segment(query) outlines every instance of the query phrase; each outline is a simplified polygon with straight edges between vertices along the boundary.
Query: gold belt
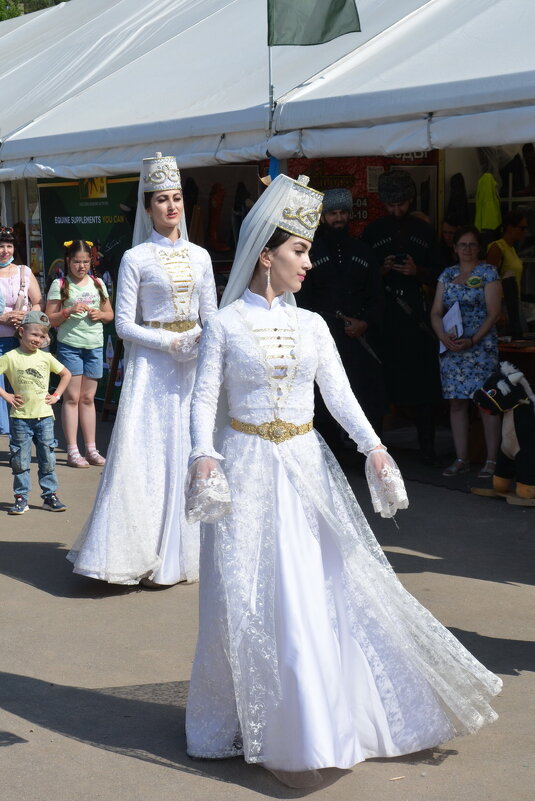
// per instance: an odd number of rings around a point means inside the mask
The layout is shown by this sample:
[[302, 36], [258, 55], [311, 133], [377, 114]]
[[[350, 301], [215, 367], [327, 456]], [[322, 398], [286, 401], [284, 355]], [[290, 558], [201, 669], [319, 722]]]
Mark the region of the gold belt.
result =
[[169, 322], [151, 321], [145, 322], [145, 325], [154, 328], [160, 328], [177, 333], [181, 333], [192, 329], [196, 326], [196, 321], [186, 320], [182, 321]]
[[290, 439], [298, 435], [306, 434], [313, 429], [313, 421], [298, 425], [278, 419], [258, 425], [242, 422], [235, 419], [230, 419], [230, 426], [234, 429], [240, 432], [259, 436], [264, 439], [271, 441], [277, 444]]

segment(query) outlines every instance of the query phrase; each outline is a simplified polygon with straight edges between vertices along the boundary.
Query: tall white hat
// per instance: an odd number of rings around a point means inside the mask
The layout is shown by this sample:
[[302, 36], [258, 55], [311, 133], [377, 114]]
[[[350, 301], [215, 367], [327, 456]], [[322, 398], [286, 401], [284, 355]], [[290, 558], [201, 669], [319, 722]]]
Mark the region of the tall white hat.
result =
[[148, 192], [163, 191], [181, 189], [181, 182], [180, 173], [174, 156], [163, 156], [161, 152], [156, 152], [153, 157], [143, 158], [142, 167], [141, 179], [143, 183], [143, 191]]
[[[241, 296], [249, 284], [261, 252], [277, 228], [312, 242], [321, 215], [323, 194], [308, 186], [309, 177], [301, 175], [296, 181], [281, 173], [266, 189], [244, 219], [241, 227], [233, 265], [221, 302], [221, 307], [228, 305]], [[289, 303], [296, 305], [292, 293], [286, 293], [284, 299]]]
[[[181, 190], [181, 182], [180, 173], [174, 156], [163, 156], [158, 151], [154, 156], [145, 158], [142, 161], [138, 191], [138, 200], [132, 240], [132, 247], [144, 242], [152, 235], [152, 221], [145, 208], [145, 193], [150, 192]], [[178, 224], [181, 238], [188, 239], [184, 212]]]

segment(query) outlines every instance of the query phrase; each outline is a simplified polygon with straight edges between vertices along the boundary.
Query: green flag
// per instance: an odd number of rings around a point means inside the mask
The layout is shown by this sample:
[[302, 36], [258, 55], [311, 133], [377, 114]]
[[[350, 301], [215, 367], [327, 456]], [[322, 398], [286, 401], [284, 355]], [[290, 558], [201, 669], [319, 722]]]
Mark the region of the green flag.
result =
[[268, 46], [287, 45], [314, 45], [324, 43], [347, 33], [361, 31], [355, 0], [268, 0]]

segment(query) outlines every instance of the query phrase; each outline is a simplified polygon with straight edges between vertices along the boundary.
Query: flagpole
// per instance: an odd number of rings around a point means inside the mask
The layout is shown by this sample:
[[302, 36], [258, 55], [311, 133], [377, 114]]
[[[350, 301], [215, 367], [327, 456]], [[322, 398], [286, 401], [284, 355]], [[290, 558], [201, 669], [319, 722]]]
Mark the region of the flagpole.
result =
[[268, 44], [268, 68], [269, 98], [269, 115], [268, 132], [270, 138], [272, 134], [274, 113], [274, 89], [272, 81], [272, 49]]

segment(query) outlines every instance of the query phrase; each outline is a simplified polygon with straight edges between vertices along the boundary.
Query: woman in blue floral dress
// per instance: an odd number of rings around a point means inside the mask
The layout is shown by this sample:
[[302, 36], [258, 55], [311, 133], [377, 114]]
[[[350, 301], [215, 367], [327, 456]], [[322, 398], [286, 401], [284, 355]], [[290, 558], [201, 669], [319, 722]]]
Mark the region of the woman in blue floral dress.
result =
[[[468, 412], [471, 395], [498, 366], [498, 348], [495, 324], [500, 314], [502, 293], [500, 280], [496, 268], [480, 260], [481, 242], [477, 228], [468, 226], [459, 229], [454, 236], [454, 247], [459, 263], [445, 269], [439, 277], [436, 293], [431, 313], [431, 321], [436, 334], [446, 349], [440, 357], [440, 367], [443, 397], [449, 400], [451, 425], [457, 459], [442, 474], [450, 477], [468, 471]], [[478, 475], [483, 478], [493, 475], [500, 434], [501, 419], [497, 416], [483, 415], [482, 419], [487, 451], [487, 461]], [[461, 336], [445, 331], [442, 318], [455, 302], [459, 303], [463, 329]]]

